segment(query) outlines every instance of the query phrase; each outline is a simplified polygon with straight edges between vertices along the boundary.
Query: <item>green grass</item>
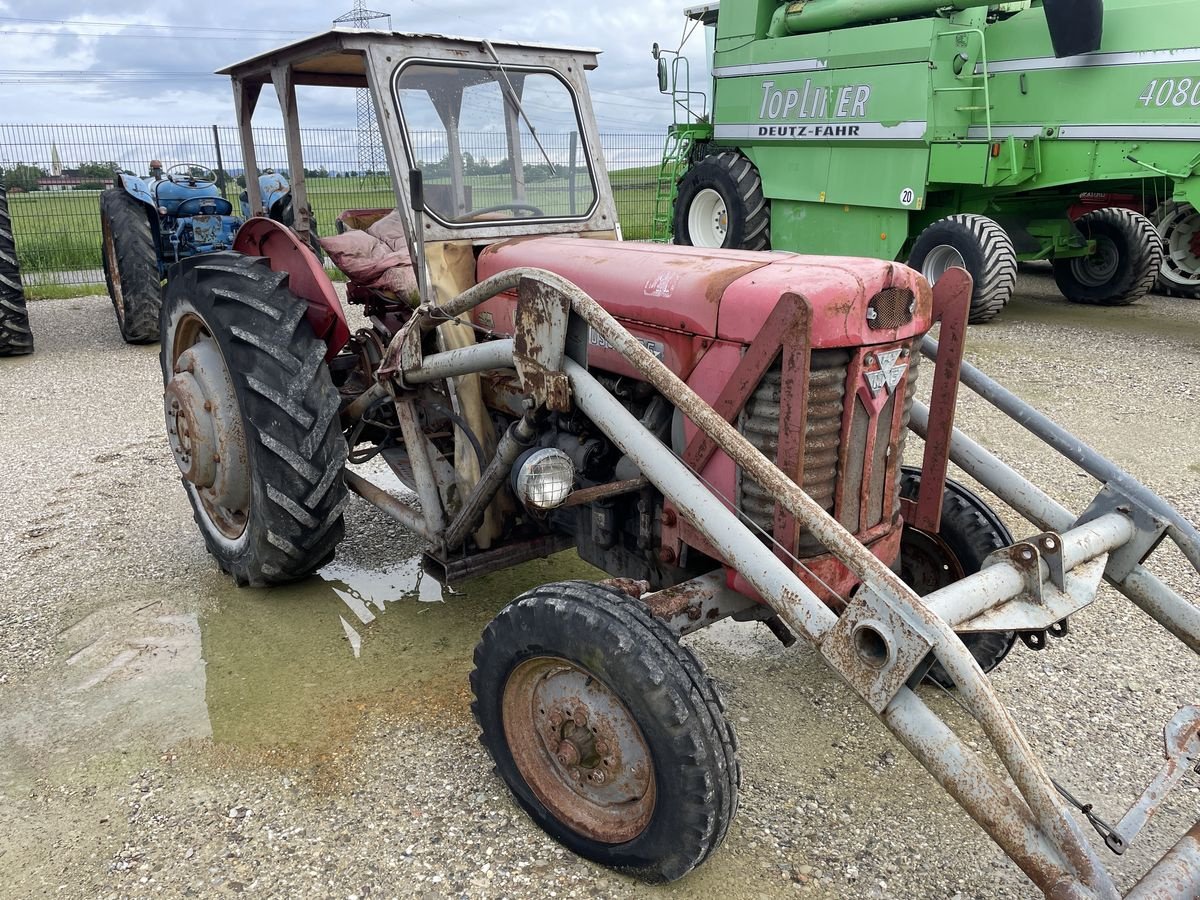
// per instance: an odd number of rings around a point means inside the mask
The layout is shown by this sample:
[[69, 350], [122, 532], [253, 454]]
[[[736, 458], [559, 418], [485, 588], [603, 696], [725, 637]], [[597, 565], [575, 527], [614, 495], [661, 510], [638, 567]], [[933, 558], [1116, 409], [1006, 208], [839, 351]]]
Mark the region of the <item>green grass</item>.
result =
[[[67, 191], [9, 194], [9, 200], [21, 269], [25, 275], [101, 268], [101, 241], [99, 211], [99, 192]], [[320, 235], [334, 234], [337, 215], [349, 208], [391, 208], [396, 204], [390, 180], [386, 177], [366, 178], [310, 178], [306, 184]], [[619, 170], [609, 173], [622, 229], [626, 239], [648, 239], [651, 235], [657, 166]], [[527, 185], [527, 200], [551, 214], [568, 214], [570, 210], [568, 180], [562, 176]], [[472, 206], [476, 209], [511, 201], [509, 175], [471, 176]], [[31, 297], [78, 296], [56, 292], [78, 286], [53, 284], [27, 286]], [[591, 201], [586, 178], [580, 177], [576, 187], [577, 210]], [[230, 185], [227, 194], [239, 212], [238, 189]], [[427, 187], [434, 190], [448, 181], [445, 177], [428, 179]]]

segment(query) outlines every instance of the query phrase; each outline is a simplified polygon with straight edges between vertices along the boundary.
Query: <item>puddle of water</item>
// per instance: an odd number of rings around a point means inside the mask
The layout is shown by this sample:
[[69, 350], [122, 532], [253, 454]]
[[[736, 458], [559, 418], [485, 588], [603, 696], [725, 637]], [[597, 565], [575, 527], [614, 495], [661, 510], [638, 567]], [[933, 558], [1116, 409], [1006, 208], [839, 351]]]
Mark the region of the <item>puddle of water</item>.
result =
[[570, 551], [496, 574], [463, 582], [452, 593], [421, 572], [416, 559], [376, 571], [343, 564], [330, 565], [317, 577], [295, 586], [264, 591], [230, 590], [200, 621], [203, 657], [206, 661], [206, 699], [213, 740], [219, 744], [320, 754], [346, 744], [366, 711], [445, 718], [467, 715], [472, 652], [484, 627], [502, 607], [522, 592], [546, 582], [604, 577]]

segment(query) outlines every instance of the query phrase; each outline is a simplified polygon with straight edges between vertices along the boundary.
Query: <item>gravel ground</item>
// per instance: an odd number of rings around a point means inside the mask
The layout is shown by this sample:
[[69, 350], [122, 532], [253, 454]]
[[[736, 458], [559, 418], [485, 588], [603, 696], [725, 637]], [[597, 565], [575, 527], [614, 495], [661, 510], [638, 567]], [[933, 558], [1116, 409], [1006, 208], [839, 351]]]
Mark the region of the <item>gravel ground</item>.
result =
[[[722, 849], [699, 871], [673, 886], [649, 888], [573, 857], [531, 825], [492, 774], [469, 716], [466, 683], [471, 650], [485, 622], [515, 594], [538, 583], [589, 573], [569, 554], [466, 584], [443, 604], [415, 572], [413, 540], [360, 501], [348, 510], [348, 537], [335, 564], [303, 585], [266, 592], [236, 590], [205, 555], [163, 438], [156, 349], [123, 346], [104, 297], [31, 304], [38, 353], [0, 365], [0, 767], [0, 897], [108, 897], [250, 895], [266, 897], [763, 897], [1014, 898], [1037, 892], [807, 649], [783, 650], [763, 628], [723, 625], [690, 640], [725, 694], [741, 738], [744, 782], [738, 819]], [[1200, 522], [1200, 306], [1160, 297], [1120, 310], [1073, 308], [1056, 297], [1049, 278], [1026, 274], [1014, 303], [997, 323], [972, 329], [968, 357], [1140, 476]], [[1159, 766], [1161, 726], [1181, 704], [1197, 701], [1200, 665], [1174, 640], [1107, 588], [1098, 602], [1073, 620], [1072, 634], [1038, 655], [1018, 647], [994, 678], [1052, 772], [1114, 821]], [[1087, 505], [1095, 485], [1037, 449], [1036, 442], [968, 399], [959, 423], [1074, 509]], [[1132, 851], [1112, 863], [1125, 888], [1200, 815], [1195, 777], [1180, 787]], [[1197, 582], [1177, 557], [1165, 556], [1155, 569], [1193, 600]], [[964, 718], [948, 697], [932, 691], [929, 703], [956, 725]], [[347, 625], [361, 638], [361, 655], [351, 653]]]

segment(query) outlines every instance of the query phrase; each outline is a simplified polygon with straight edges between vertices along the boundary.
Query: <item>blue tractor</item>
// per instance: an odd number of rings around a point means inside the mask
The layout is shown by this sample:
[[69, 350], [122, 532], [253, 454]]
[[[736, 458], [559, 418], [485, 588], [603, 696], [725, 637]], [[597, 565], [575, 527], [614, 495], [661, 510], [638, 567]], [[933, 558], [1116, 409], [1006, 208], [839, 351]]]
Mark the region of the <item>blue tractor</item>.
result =
[[[242, 196], [242, 215], [234, 215], [233, 204], [223, 196], [216, 171], [196, 163], [177, 164], [165, 170], [158, 160], [151, 161], [149, 178], [116, 173], [113, 187], [103, 192], [100, 201], [103, 269], [123, 340], [132, 344], [158, 342], [162, 287], [169, 267], [178, 261], [201, 254], [231, 249], [238, 229], [249, 214], [245, 192]], [[294, 217], [289, 183], [283, 175], [269, 171], [259, 178], [259, 190], [270, 217], [290, 226]]]

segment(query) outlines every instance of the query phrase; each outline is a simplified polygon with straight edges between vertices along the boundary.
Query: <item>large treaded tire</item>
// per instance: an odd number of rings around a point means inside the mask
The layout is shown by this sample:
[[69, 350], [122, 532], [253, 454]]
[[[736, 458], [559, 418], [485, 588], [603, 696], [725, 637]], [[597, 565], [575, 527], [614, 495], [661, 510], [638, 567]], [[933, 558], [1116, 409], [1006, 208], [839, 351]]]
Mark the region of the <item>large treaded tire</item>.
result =
[[100, 203], [102, 230], [102, 261], [109, 294], [123, 339], [129, 344], [146, 344], [158, 341], [159, 334], [162, 287], [154, 238], [146, 206], [118, 187], [105, 190], [101, 195]]
[[1153, 290], [1163, 264], [1162, 242], [1152, 222], [1142, 214], [1124, 208], [1108, 207], [1089, 212], [1076, 221], [1076, 226], [1089, 240], [1097, 240], [1097, 252], [1091, 256], [1052, 260], [1055, 281], [1064, 297], [1071, 302], [1090, 305], [1123, 306], [1135, 303]]
[[[703, 862], [720, 845], [735, 814], [740, 776], [736, 736], [717, 690], [694, 655], [642, 603], [612, 589], [588, 582], [565, 582], [536, 587], [511, 603], [488, 625], [474, 654], [475, 667], [470, 680], [475, 699], [471, 707], [498, 772], [525, 811], [549, 834], [577, 854], [652, 882], [678, 879]], [[558, 819], [538, 798], [520, 773], [505, 735], [502, 706], [509, 677], [524, 661], [548, 657], [569, 660], [594, 677], [626, 705], [650, 750], [657, 796], [651, 817], [639, 833], [622, 843], [604, 843], [591, 839]]]
[[25, 355], [33, 352], [34, 347], [20, 272], [11, 217], [9, 212], [6, 187], [0, 181], [0, 357]]
[[727, 228], [720, 247], [756, 251], [769, 249], [770, 235], [770, 209], [763, 193], [760, 175], [751, 161], [737, 151], [723, 151], [701, 160], [679, 180], [674, 213], [674, 240], [676, 244], [690, 246], [710, 246], [713, 242], [698, 241], [689, 227], [689, 217], [692, 206], [705, 191], [715, 191], [723, 202], [727, 213]]
[[935, 264], [936, 272], [926, 271], [949, 247], [956, 251], [974, 282], [969, 318], [971, 324], [981, 324], [994, 319], [1010, 301], [1016, 283], [1017, 265], [1015, 249], [1008, 234], [992, 219], [976, 214], [957, 214], [939, 220], [928, 226], [918, 237], [912, 248], [907, 265], [925, 275], [932, 285], [943, 267]]
[[222, 533], [193, 483], [182, 480], [207, 547], [222, 569], [243, 586], [268, 586], [306, 578], [331, 559], [344, 533], [343, 511], [348, 497], [342, 474], [348, 451], [338, 420], [339, 398], [325, 361], [326, 345], [315, 336], [305, 317], [308, 304], [288, 291], [288, 274], [272, 271], [267, 260], [233, 253], [213, 253], [190, 259], [172, 269], [162, 310], [162, 367], [165, 384], [172, 379], [175, 358], [187, 347], [176, 346], [181, 324], [197, 318], [216, 344], [232, 386], [243, 431], [250, 486], [250, 501], [243, 532], [234, 538]]
[[1152, 220], [1163, 244], [1163, 263], [1158, 275], [1156, 288], [1159, 293], [1189, 299], [1200, 299], [1200, 211], [1187, 202], [1165, 201], [1155, 210]]
[[[978, 572], [987, 556], [1014, 543], [1011, 533], [985, 501], [965, 486], [947, 478], [943, 498], [941, 526], [934, 542], [906, 524], [901, 543], [901, 577], [920, 594], [924, 595], [952, 583], [961, 577]], [[1011, 650], [1016, 638], [1016, 632], [980, 632], [961, 634], [962, 640], [986, 674], [998, 666]], [[906, 562], [905, 550], [915, 538], [920, 538], [924, 547], [935, 545], [952, 556], [953, 560], [944, 560], [946, 567], [944, 577], [932, 581], [914, 577], [911, 561]], [[904, 466], [902, 470], [900, 492], [902, 498], [916, 501], [921, 479], [920, 469]], [[926, 677], [945, 688], [952, 688], [955, 684], [940, 663], [935, 663]], [[956, 565], [962, 573], [954, 571]]]

